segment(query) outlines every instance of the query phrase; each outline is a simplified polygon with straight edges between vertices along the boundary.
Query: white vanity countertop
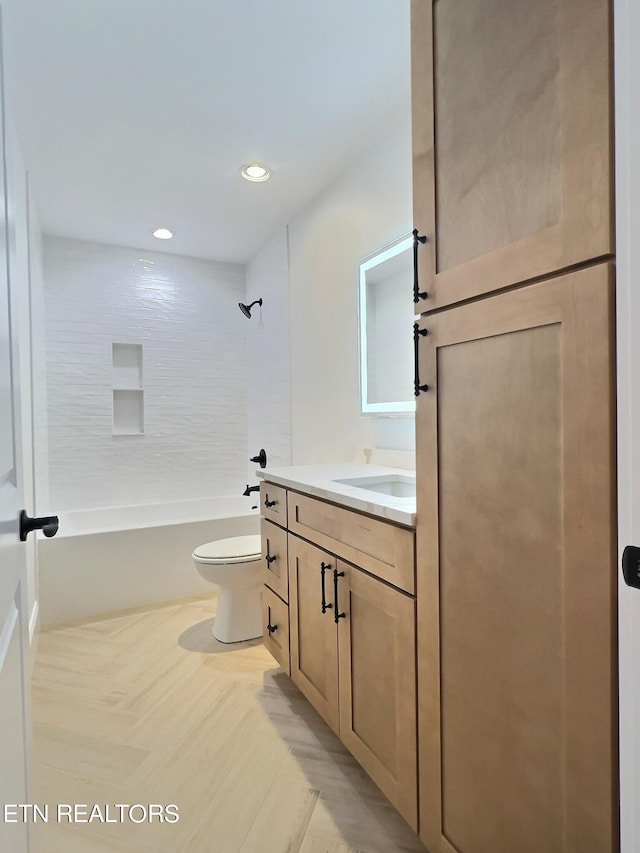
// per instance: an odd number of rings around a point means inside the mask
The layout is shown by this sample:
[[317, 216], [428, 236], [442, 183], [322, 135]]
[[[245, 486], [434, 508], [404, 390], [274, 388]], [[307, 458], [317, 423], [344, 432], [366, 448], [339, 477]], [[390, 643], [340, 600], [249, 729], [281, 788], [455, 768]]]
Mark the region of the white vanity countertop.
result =
[[415, 473], [403, 469], [371, 465], [346, 464], [298, 466], [260, 469], [256, 471], [256, 476], [264, 480], [307, 494], [339, 504], [410, 527], [415, 527], [416, 515], [416, 497], [397, 497], [364, 489], [351, 485], [335, 482], [337, 480], [353, 478], [396, 475], [406, 478], [415, 479]]

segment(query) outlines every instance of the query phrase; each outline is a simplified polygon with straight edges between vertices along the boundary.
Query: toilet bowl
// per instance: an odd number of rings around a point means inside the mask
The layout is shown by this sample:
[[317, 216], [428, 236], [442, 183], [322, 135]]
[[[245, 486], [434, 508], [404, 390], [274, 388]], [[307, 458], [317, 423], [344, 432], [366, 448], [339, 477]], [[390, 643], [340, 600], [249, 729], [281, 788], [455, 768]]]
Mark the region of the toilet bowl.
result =
[[261, 587], [261, 535], [248, 535], [213, 541], [200, 546], [194, 550], [192, 557], [199, 573], [204, 579], [219, 586], [216, 615], [212, 631], [214, 637], [225, 644], [257, 638], [262, 635]]

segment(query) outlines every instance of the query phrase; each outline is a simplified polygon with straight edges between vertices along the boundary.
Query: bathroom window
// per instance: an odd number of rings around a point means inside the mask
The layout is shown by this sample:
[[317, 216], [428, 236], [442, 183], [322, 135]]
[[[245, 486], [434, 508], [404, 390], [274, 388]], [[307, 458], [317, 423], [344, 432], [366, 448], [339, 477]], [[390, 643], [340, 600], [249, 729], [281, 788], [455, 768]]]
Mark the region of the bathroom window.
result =
[[113, 423], [112, 434], [116, 436], [144, 434], [144, 400], [143, 377], [143, 345], [133, 344], [113, 343], [112, 348]]

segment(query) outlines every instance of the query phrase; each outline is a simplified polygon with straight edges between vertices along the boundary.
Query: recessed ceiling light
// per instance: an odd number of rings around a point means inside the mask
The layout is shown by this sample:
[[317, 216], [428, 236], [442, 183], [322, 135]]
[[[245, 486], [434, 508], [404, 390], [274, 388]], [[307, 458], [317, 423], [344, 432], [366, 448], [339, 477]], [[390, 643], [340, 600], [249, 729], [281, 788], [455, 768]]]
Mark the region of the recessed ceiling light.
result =
[[249, 181], [256, 182], [260, 182], [268, 180], [270, 177], [270, 171], [265, 167], [259, 164], [253, 163], [243, 167], [241, 171], [242, 177]]
[[159, 239], [166, 240], [170, 239], [174, 236], [172, 232], [166, 228], [162, 227], [157, 229], [152, 232], [153, 236]]

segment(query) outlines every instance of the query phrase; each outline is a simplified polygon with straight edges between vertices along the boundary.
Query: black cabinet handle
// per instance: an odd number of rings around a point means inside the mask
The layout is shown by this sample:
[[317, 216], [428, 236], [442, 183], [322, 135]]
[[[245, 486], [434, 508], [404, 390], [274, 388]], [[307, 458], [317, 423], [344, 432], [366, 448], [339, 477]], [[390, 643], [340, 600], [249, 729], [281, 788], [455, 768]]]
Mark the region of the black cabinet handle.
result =
[[325, 614], [327, 610], [332, 608], [334, 606], [332, 604], [326, 602], [325, 580], [325, 575], [326, 571], [330, 570], [330, 564], [326, 564], [323, 562], [321, 562], [321, 608], [322, 614]]
[[270, 637], [278, 628], [278, 625], [271, 625], [271, 613], [270, 606], [268, 606], [268, 611], [267, 630]]
[[418, 261], [418, 243], [425, 244], [428, 239], [426, 235], [419, 235], [418, 230], [414, 229], [412, 233], [413, 235], [413, 255], [414, 277], [414, 304], [418, 303], [420, 299], [425, 299], [429, 296], [427, 292], [419, 290]]
[[59, 527], [59, 519], [57, 516], [39, 517], [29, 517], [26, 511], [22, 510], [19, 517], [19, 535], [20, 541], [26, 541], [28, 534], [36, 530], [41, 529], [45, 537], [50, 538], [57, 534]]
[[265, 494], [265, 499], [264, 504], [266, 508], [270, 508], [276, 505], [277, 501], [273, 500], [274, 501], [269, 501], [268, 496], [268, 494]]
[[339, 613], [338, 596], [338, 579], [345, 576], [345, 572], [339, 572], [335, 568], [333, 572], [334, 590], [334, 603], [335, 607], [334, 614], [334, 620], [337, 625], [340, 619], [346, 617], [346, 613]]
[[419, 338], [428, 334], [428, 329], [420, 329], [418, 323], [414, 323], [414, 331], [413, 335], [414, 341], [414, 393], [417, 398], [421, 392], [425, 392], [429, 390], [429, 386], [426, 384], [420, 384], [419, 367]]
[[267, 537], [266, 544], [267, 542], [266, 551], [266, 557], [265, 557], [267, 565], [268, 566], [277, 559], [277, 555], [270, 555], [270, 543]]

